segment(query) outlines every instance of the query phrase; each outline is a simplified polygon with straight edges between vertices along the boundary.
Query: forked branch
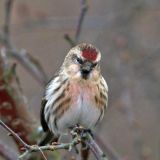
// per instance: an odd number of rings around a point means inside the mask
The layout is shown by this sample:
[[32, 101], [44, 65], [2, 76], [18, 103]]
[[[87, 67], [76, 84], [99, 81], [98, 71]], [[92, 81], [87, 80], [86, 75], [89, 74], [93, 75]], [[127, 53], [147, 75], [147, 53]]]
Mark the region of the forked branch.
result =
[[86, 14], [88, 10], [88, 7], [87, 0], [81, 0], [81, 9], [80, 14], [78, 20], [78, 22], [76, 30], [75, 37], [73, 39], [68, 35], [70, 34], [65, 34], [64, 37], [66, 40], [70, 45], [72, 48], [74, 46], [78, 43], [82, 28], [82, 25]]
[[11, 13], [14, 0], [6, 0], [5, 3], [5, 18], [3, 30], [4, 31], [0, 32], [0, 43], [2, 43], [5, 47], [8, 58], [10, 56], [15, 59], [19, 62], [20, 62], [23, 67], [38, 81], [41, 85], [45, 85], [48, 80], [48, 79], [42, 67], [38, 61], [30, 54], [23, 49], [19, 50], [15, 47], [11, 41], [10, 34], [11, 24], [10, 26], [11, 20]]
[[69, 150], [69, 151], [75, 146], [81, 142], [83, 141], [91, 150], [95, 156], [97, 160], [108, 160], [107, 158], [96, 142], [94, 140], [88, 131], [87, 133], [84, 128], [78, 127], [73, 128], [73, 130], [71, 132], [72, 135], [74, 135], [74, 137], [70, 143], [65, 143], [55, 144], [43, 146], [34, 145], [30, 145], [26, 143], [20, 138], [18, 134], [17, 134], [4, 123], [0, 120], [0, 125], [6, 130], [19, 141], [20, 141], [23, 146], [23, 148], [22, 149], [26, 151], [21, 155], [20, 154], [19, 159], [23, 159], [27, 156], [32, 152], [41, 152], [44, 157], [43, 151], [53, 151], [63, 149]]

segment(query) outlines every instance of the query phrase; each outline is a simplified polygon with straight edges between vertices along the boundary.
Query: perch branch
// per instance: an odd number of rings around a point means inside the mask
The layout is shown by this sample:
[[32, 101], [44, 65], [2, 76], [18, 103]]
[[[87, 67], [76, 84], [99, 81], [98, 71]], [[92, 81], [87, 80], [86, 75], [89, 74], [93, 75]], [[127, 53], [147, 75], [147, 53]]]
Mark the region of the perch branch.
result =
[[43, 155], [43, 151], [53, 151], [62, 149], [66, 149], [70, 151], [71, 149], [82, 141], [88, 145], [95, 156], [97, 160], [108, 160], [107, 158], [96, 142], [94, 140], [90, 134], [89, 132], [83, 132], [86, 130], [79, 127], [75, 127], [71, 132], [72, 135], [74, 135], [74, 137], [70, 143], [62, 143], [54, 145], [55, 144], [43, 146], [34, 145], [30, 145], [26, 143], [20, 138], [18, 134], [17, 134], [12, 130], [4, 123], [0, 120], [0, 125], [5, 129], [13, 136], [19, 141], [20, 141], [23, 146], [23, 150], [25, 150], [25, 151], [21, 156], [20, 154], [19, 159], [22, 159], [28, 155], [29, 153], [34, 152], [38, 152], [40, 151]]

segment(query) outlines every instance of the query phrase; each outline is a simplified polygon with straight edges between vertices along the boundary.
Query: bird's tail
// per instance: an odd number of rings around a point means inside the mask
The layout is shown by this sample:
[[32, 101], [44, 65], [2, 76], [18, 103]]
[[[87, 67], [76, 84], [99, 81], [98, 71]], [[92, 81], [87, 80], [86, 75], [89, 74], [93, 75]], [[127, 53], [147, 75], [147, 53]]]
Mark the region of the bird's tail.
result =
[[52, 142], [58, 142], [58, 137], [56, 137], [53, 135], [54, 134], [49, 131], [46, 132], [46, 133], [39, 142], [38, 145], [41, 146], [45, 145]]
[[89, 158], [90, 150], [88, 146], [83, 142], [81, 142], [81, 159], [84, 160], [88, 160]]

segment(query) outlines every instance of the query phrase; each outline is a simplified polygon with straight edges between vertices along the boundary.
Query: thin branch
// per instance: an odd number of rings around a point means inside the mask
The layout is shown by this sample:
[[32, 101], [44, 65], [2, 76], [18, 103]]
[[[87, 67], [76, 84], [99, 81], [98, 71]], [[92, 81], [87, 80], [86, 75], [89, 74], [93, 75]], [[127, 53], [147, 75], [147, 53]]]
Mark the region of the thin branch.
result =
[[11, 49], [13, 50], [8, 50], [7, 53], [20, 62], [27, 71], [42, 85], [44, 86], [48, 80], [48, 79], [43, 69], [38, 61], [28, 53], [27, 52], [26, 50], [22, 49], [19, 51], [15, 50], [17, 49]]
[[69, 143], [63, 143], [55, 145], [49, 145], [43, 146], [33, 145], [29, 146], [29, 147], [23, 154], [19, 156], [19, 159], [23, 159], [25, 157], [30, 153], [33, 152], [37, 152], [42, 151], [40, 152], [45, 151], [53, 151], [62, 149], [66, 149], [70, 151], [74, 146], [80, 143], [79, 138], [77, 137], [74, 139]]
[[88, 8], [87, 0], [82, 0], [81, 4], [82, 2], [81, 7], [81, 12], [79, 18], [76, 32], [75, 37], [75, 43], [79, 43], [78, 42], [80, 35], [82, 27], [82, 26], [84, 19], [85, 16], [87, 12]]
[[110, 143], [105, 143], [105, 145], [103, 141], [99, 136], [95, 135], [94, 136], [94, 137], [96, 141], [103, 149], [107, 154], [108, 157], [110, 157], [110, 159], [115, 160], [121, 160], [122, 159], [120, 155], [114, 150]]
[[64, 35], [64, 37], [66, 40], [70, 45], [72, 47], [76, 45], [78, 43], [82, 28], [82, 25], [86, 14], [88, 10], [88, 7], [87, 0], [82, 0], [81, 5], [81, 10], [78, 20], [78, 22], [75, 35], [74, 39], [73, 39], [67, 34]]
[[3, 32], [4, 33], [0, 34], [0, 42], [4, 44], [8, 54], [7, 56], [10, 56], [14, 58], [19, 62], [20, 62], [23, 67], [38, 81], [41, 85], [45, 85], [48, 80], [48, 79], [43, 69], [38, 61], [29, 54], [24, 50], [22, 50], [18, 51], [11, 42], [10, 35], [10, 29], [11, 13], [14, 0], [6, 0], [5, 7], [5, 19]]
[[91, 150], [95, 156], [97, 160], [108, 160], [108, 159], [104, 153], [95, 141], [91, 135], [87, 132], [84, 138], [85, 138], [84, 141], [88, 146]]
[[11, 46], [10, 41], [10, 26], [11, 18], [11, 14], [13, 3], [14, 0], [6, 0], [5, 5], [5, 16], [4, 31], [4, 37], [5, 37], [4, 41], [7, 45], [9, 49], [11, 47], [10, 44]]
[[23, 141], [19, 136], [18, 134], [17, 134], [4, 123], [2, 123], [4, 122], [0, 120], [0, 125], [4, 128], [10, 133], [19, 141], [23, 144], [23, 147], [24, 145], [26, 149], [27, 147], [27, 150], [30, 146]]
[[76, 44], [74, 40], [72, 40], [72, 38], [67, 34], [65, 34], [64, 37], [68, 43], [69, 43], [71, 47], [74, 47]]
[[23, 146], [23, 148], [25, 151], [21, 156], [20, 154], [19, 159], [23, 159], [25, 157], [30, 153], [33, 152], [38, 152], [40, 151], [44, 156], [43, 151], [49, 150], [47, 151], [53, 151], [62, 149], [66, 149], [70, 151], [71, 149], [82, 141], [89, 147], [95, 156], [97, 160], [108, 160], [107, 158], [96, 142], [94, 140], [90, 134], [89, 132], [84, 132], [85, 130], [84, 128], [78, 127], [74, 127], [72, 131], [71, 132], [72, 136], [74, 133], [74, 137], [70, 143], [62, 143], [54, 145], [55, 144], [51, 145], [42, 146], [34, 145], [29, 145], [22, 140], [19, 136], [18, 134], [17, 134], [6, 125], [0, 120], [0, 125], [5, 129], [13, 136], [19, 141], [20, 141]]

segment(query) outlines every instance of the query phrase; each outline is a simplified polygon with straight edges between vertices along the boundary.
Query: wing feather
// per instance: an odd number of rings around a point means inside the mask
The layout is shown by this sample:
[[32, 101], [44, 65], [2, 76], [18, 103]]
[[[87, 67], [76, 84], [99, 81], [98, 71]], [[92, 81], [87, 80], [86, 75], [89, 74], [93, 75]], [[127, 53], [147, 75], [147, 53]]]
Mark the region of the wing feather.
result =
[[42, 108], [41, 106], [40, 114], [40, 118], [42, 127], [45, 132], [48, 131], [48, 126], [45, 120], [44, 112], [45, 106], [47, 102], [48, 101], [44, 98], [43, 97], [41, 104]]

